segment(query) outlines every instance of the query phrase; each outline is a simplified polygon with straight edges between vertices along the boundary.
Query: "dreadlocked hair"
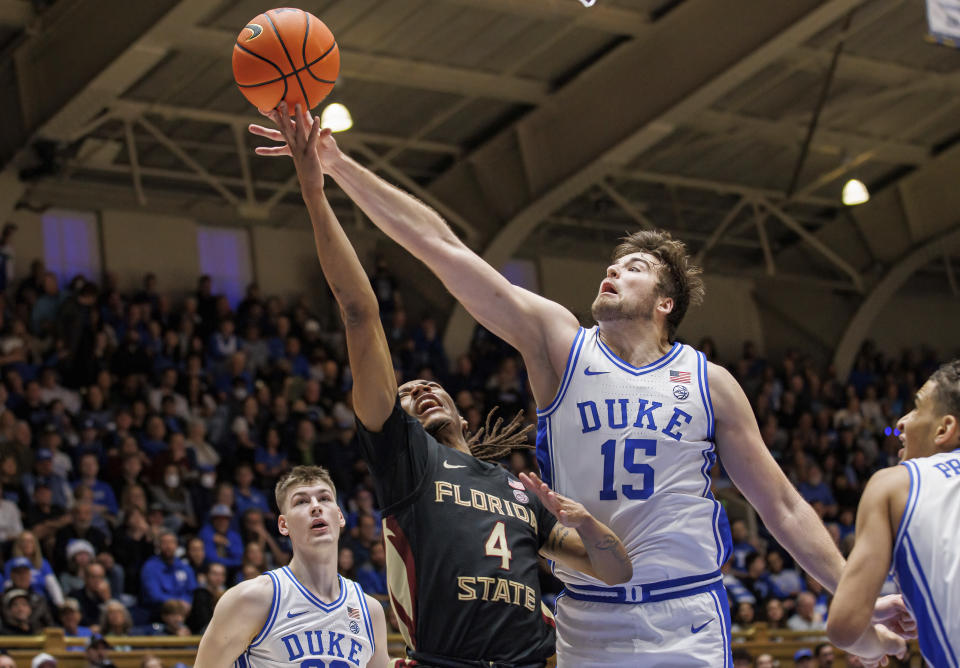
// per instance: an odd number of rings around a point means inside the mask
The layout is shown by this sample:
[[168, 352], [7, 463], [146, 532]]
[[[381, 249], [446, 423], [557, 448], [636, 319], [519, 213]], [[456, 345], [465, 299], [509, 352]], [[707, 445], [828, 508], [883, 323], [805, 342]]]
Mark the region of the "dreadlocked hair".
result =
[[515, 449], [535, 449], [526, 441], [526, 434], [532, 429], [533, 425], [523, 426], [524, 411], [521, 411], [503, 428], [503, 418], [497, 417], [494, 422], [494, 416], [500, 408], [495, 406], [488, 414], [484, 425], [468, 438], [467, 443], [472, 455], [482, 460], [492, 462], [500, 459], [508, 455]]

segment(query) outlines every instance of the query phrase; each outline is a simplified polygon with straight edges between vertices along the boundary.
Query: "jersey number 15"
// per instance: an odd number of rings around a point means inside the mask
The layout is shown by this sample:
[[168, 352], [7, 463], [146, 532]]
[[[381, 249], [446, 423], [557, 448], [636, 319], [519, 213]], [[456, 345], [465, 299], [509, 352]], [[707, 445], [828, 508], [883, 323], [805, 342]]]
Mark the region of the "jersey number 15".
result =
[[[654, 470], [650, 465], [636, 462], [638, 451], [650, 457], [656, 456], [657, 441], [653, 439], [636, 439], [626, 438], [622, 461], [623, 468], [629, 473], [642, 477], [642, 485], [624, 484], [620, 486], [623, 496], [632, 500], [641, 500], [649, 498], [654, 493]], [[614, 500], [618, 498], [618, 492], [614, 484], [614, 477], [617, 459], [617, 440], [611, 439], [604, 442], [600, 448], [603, 459], [603, 471], [602, 484], [599, 494], [599, 500]]]

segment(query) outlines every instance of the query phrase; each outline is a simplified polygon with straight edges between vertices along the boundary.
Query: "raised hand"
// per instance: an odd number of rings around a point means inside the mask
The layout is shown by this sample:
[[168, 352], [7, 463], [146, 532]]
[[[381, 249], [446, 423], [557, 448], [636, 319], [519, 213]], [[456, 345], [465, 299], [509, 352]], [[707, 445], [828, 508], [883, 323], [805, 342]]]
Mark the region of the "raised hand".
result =
[[519, 477], [527, 489], [538, 497], [547, 509], [554, 515], [563, 526], [575, 529], [580, 526], [591, 516], [582, 504], [556, 493], [534, 473], [520, 473]]
[[[273, 128], [255, 124], [248, 125], [248, 129], [252, 134], [263, 137], [278, 143], [278, 145], [255, 147], [256, 154], [264, 156], [293, 156], [291, 137], [296, 135], [300, 127], [306, 128], [319, 127], [319, 119], [312, 118], [297, 105], [293, 116], [289, 116], [285, 101], [281, 103], [277, 109], [260, 112], [278, 127]], [[321, 129], [315, 145], [316, 152], [322, 162], [330, 161], [340, 156], [339, 149], [330, 129]]]

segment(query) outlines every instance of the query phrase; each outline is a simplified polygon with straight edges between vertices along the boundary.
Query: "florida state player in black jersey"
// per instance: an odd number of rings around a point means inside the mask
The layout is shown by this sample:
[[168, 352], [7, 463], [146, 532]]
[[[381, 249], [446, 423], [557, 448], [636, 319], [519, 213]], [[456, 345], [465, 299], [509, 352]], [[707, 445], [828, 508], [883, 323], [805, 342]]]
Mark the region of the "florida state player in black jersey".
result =
[[614, 585], [632, 576], [631, 562], [620, 540], [576, 502], [553, 493], [534, 475], [521, 475], [519, 480], [497, 465], [473, 455], [498, 455], [497, 441], [472, 451], [465, 434], [465, 424], [450, 396], [437, 383], [415, 380], [398, 387], [374, 292], [355, 253], [325, 197], [321, 163], [316, 150], [321, 137], [319, 122], [298, 108], [291, 118], [284, 106], [269, 114], [286, 143], [282, 150], [293, 158], [312, 223], [317, 252], [325, 277], [341, 309], [354, 381], [353, 394], [361, 450], [372, 470], [383, 513], [390, 597], [412, 660], [419, 666], [454, 667], [478, 666], [542, 667], [555, 648], [552, 615], [541, 602], [537, 570], [538, 553]]

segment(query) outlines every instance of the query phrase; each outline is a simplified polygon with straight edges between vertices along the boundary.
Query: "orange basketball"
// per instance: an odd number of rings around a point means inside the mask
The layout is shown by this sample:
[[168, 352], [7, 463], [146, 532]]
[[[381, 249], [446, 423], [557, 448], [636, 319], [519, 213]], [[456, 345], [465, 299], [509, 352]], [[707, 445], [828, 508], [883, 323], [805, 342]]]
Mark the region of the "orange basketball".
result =
[[332, 33], [324, 23], [308, 12], [295, 8], [275, 8], [257, 16], [246, 25], [238, 36], [233, 50], [232, 63], [235, 80], [242, 94], [259, 109], [266, 111], [275, 108], [282, 100], [286, 101], [292, 115], [297, 102], [305, 109], [312, 109], [328, 95], [338, 76], [340, 60], [338, 47]]

